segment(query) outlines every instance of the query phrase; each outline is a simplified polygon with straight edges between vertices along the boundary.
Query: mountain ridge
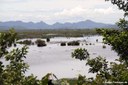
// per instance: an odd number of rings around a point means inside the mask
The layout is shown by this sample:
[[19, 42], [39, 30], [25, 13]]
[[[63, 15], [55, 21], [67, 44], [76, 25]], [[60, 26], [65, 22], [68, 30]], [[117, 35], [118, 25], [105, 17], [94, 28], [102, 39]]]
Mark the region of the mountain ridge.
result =
[[0, 22], [0, 28], [7, 29], [11, 28], [20, 29], [87, 29], [102, 28], [116, 28], [118, 27], [114, 24], [108, 24], [97, 22], [95, 22], [91, 20], [84, 20], [86, 21], [72, 22], [74, 23], [68, 22], [62, 23], [58, 22], [54, 23], [55, 24], [50, 25], [42, 21], [36, 23], [32, 22], [28, 22], [18, 21], [14, 21]]

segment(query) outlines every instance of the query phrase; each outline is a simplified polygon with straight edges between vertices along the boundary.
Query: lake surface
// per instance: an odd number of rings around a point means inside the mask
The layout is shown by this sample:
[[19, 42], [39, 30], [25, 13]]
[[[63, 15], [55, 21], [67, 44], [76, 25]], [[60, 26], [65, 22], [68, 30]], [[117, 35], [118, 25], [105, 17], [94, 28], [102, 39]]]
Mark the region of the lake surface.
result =
[[[96, 74], [92, 74], [88, 73], [88, 69], [89, 67], [85, 65], [86, 63], [86, 61], [82, 61], [75, 59], [74, 60], [71, 56], [71, 53], [77, 48], [83, 48], [87, 49], [89, 53], [92, 58], [100, 56], [107, 58], [108, 61], [114, 61], [117, 57], [118, 59], [117, 53], [116, 53], [113, 51], [112, 51], [110, 46], [106, 45], [106, 49], [104, 49], [101, 47], [105, 44], [102, 43], [102, 37], [100, 36], [89, 36], [91, 37], [87, 37], [71, 38], [59, 37], [55, 38], [51, 38], [50, 42], [49, 43], [48, 42], [46, 47], [37, 47], [36, 45], [30, 46], [29, 47], [27, 57], [28, 58], [24, 60], [30, 65], [29, 69], [26, 73], [26, 75], [28, 75], [33, 74], [39, 78], [40, 78], [47, 74], [48, 73], [52, 73], [56, 75], [58, 79], [59, 78], [71, 78], [78, 77], [79, 74], [84, 75], [86, 75], [88, 77], [92, 77]], [[73, 41], [76, 40], [80, 41], [80, 46], [60, 46], [60, 42], [66, 42]], [[92, 45], [86, 45], [86, 43], [92, 43]], [[32, 39], [32, 41], [35, 41], [37, 39]], [[98, 42], [96, 42], [96, 39], [98, 39]]]

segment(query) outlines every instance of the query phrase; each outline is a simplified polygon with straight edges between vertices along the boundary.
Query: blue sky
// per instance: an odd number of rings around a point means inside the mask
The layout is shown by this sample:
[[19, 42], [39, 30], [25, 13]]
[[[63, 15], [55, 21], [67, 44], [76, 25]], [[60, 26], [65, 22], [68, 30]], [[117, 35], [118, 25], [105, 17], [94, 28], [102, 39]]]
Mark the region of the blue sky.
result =
[[56, 22], [63, 22], [61, 23], [68, 22], [74, 22], [83, 21], [89, 19], [97, 22], [112, 23], [112, 24], [118, 21], [120, 19], [118, 18], [123, 18], [123, 14], [124, 12], [118, 9], [118, 7], [114, 5], [114, 6], [109, 2], [105, 2], [105, 0], [0, 0], [0, 21], [19, 21], [31, 22], [29, 21], [38, 22], [43, 21], [49, 24], [52, 24]]

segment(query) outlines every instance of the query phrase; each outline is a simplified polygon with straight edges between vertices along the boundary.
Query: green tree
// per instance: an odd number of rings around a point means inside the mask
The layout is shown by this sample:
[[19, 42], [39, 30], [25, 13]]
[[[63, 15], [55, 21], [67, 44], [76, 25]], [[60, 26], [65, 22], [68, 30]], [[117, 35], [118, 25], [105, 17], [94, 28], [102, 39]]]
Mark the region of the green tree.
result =
[[[119, 30], [107, 29], [97, 29], [97, 32], [102, 35], [103, 35], [104, 39], [103, 39], [105, 44], [107, 44], [111, 45], [112, 49], [118, 53], [119, 59], [117, 57], [118, 63], [112, 62], [108, 63], [110, 62], [106, 61], [107, 60], [101, 57], [91, 58], [93, 59], [89, 58], [87, 59], [85, 58], [87, 61], [86, 65], [90, 65], [89, 72], [94, 73], [96, 73], [96, 77], [91, 83], [91, 85], [102, 85], [106, 83], [104, 82], [110, 81], [108, 82], [113, 82], [113, 84], [111, 85], [115, 85], [114, 82], [123, 82], [123, 85], [127, 85], [128, 82], [128, 21], [123, 18], [124, 19], [120, 19], [118, 23], [117, 21], [117, 25], [120, 29]], [[127, 16], [128, 6], [128, 1], [122, 0], [110, 0], [113, 3], [111, 4], [116, 4], [119, 8], [120, 9], [124, 11], [125, 12], [125, 16]], [[75, 58], [80, 59], [84, 59], [83, 55], [79, 55], [79, 54], [83, 54], [82, 50], [80, 53], [76, 51], [73, 51], [76, 53], [73, 53], [78, 55], [75, 55]], [[107, 65], [111, 64], [110, 65], [110, 66]], [[107, 0], [105, 0], [107, 1], [109, 0]], [[126, 81], [127, 83], [125, 83]]]
[[[27, 70], [29, 66], [28, 64], [24, 62], [24, 60], [26, 57], [28, 47], [27, 46], [23, 46], [23, 47], [19, 49], [20, 48], [15, 48], [10, 51], [9, 52], [8, 48], [14, 45], [17, 41], [17, 33], [12, 29], [7, 32], [0, 33], [0, 58], [3, 58], [1, 59], [0, 60], [0, 85], [46, 85], [48, 84], [49, 76], [51, 74], [48, 74], [41, 79], [42, 80], [37, 79], [37, 77], [32, 74], [33, 75], [27, 76], [26, 77], [25, 73]], [[3, 64], [2, 59], [6, 59], [4, 60], [9, 64]]]
[[87, 60], [85, 59], [89, 58], [89, 54], [87, 50], [86, 49], [78, 48], [73, 51], [75, 52], [72, 52], [72, 58], [75, 58], [81, 60]]
[[125, 30], [127, 30], [128, 25], [128, 21], [127, 21], [123, 18], [124, 19], [120, 19], [119, 22], [116, 23], [119, 28]]

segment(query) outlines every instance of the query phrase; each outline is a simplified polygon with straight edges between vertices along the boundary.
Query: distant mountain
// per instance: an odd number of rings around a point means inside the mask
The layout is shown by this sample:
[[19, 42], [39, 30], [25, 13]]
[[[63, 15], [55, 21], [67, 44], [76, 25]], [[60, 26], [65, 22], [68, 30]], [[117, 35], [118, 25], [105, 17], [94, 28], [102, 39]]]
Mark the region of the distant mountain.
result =
[[47, 23], [41, 22], [35, 23], [31, 22], [27, 22], [26, 24], [26, 22], [18, 21], [9, 21], [7, 22], [0, 22], [0, 27], [10, 28], [23, 29], [21, 28], [26, 29], [24, 28], [29, 29], [39, 29], [46, 28], [50, 25], [45, 24]]
[[0, 29], [7, 29], [11, 28], [20, 29], [85, 29], [90, 28], [88, 29], [99, 28], [117, 28], [117, 26], [112, 24], [107, 24], [95, 22], [90, 20], [85, 20], [87, 21], [82, 21], [74, 23], [68, 23], [70, 22], [65, 23], [61, 23], [57, 22], [55, 24], [51, 25], [46, 24], [46, 23], [41, 21], [41, 22], [36, 23], [32, 22], [28, 22], [16, 21], [0, 22]]

